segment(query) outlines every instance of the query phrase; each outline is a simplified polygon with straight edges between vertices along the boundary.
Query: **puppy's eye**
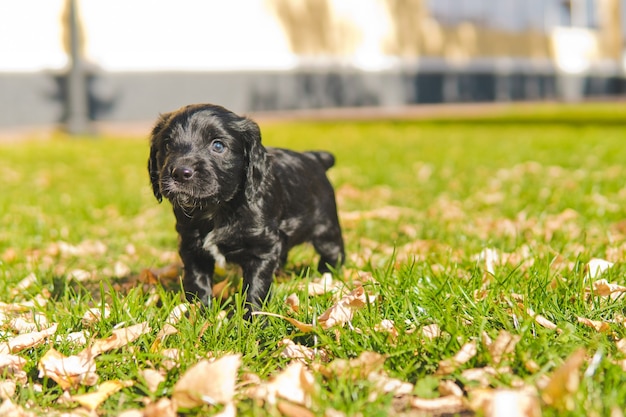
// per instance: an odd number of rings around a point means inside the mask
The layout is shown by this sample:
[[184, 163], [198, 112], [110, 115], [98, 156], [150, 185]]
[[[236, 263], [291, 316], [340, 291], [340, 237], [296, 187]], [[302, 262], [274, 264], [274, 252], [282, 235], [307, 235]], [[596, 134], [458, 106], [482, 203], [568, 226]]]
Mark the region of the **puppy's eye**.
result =
[[223, 153], [226, 148], [223, 142], [219, 140], [214, 140], [211, 144], [210, 146], [212, 151], [216, 153]]

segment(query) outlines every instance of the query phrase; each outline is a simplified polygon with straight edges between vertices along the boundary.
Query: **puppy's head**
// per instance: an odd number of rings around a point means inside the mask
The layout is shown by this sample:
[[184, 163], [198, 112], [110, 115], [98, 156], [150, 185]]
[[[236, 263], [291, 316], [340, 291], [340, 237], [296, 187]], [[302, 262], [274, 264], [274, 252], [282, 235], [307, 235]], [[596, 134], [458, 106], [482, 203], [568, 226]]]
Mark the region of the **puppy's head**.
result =
[[165, 197], [174, 204], [185, 208], [208, 207], [233, 200], [239, 193], [243, 193], [247, 199], [254, 198], [268, 169], [268, 161], [266, 151], [262, 145], [260, 132], [256, 123], [249, 119], [237, 115], [219, 106], [207, 104], [185, 106], [177, 111], [161, 115], [152, 131], [150, 153], [148, 168], [155, 197], [160, 201]]

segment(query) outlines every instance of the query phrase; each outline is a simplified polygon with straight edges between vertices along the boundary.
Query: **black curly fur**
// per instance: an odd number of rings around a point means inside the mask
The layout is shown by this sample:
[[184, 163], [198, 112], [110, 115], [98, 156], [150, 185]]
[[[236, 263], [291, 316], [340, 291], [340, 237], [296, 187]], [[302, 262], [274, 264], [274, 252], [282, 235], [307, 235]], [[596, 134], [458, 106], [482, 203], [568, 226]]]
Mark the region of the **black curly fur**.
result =
[[161, 115], [152, 132], [148, 167], [154, 195], [160, 203], [164, 196], [171, 202], [176, 219], [176, 229], [180, 237], [179, 252], [184, 265], [183, 285], [188, 299], [198, 298], [205, 303], [210, 303], [212, 279], [216, 261], [221, 258], [241, 266], [247, 306], [254, 310], [259, 309], [268, 295], [275, 271], [286, 261], [288, 251], [297, 244], [311, 242], [320, 256], [318, 270], [323, 273], [341, 265], [344, 258], [344, 245], [338, 219], [334, 191], [324, 171], [334, 165], [334, 155], [321, 151], [299, 153], [285, 149], [265, 148], [261, 143], [260, 130], [255, 122], [216, 105], [198, 104], [186, 106], [176, 111]]

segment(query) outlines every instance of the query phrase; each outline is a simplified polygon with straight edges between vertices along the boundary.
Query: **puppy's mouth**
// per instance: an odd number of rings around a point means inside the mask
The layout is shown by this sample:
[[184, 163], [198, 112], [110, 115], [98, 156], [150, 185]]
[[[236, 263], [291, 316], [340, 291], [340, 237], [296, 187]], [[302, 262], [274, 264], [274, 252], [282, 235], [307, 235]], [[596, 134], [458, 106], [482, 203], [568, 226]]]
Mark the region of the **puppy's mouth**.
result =
[[180, 184], [171, 179], [166, 179], [161, 182], [161, 194], [173, 203], [185, 208], [203, 208], [218, 203], [214, 195], [208, 194], [203, 190], [191, 183], [184, 184]]

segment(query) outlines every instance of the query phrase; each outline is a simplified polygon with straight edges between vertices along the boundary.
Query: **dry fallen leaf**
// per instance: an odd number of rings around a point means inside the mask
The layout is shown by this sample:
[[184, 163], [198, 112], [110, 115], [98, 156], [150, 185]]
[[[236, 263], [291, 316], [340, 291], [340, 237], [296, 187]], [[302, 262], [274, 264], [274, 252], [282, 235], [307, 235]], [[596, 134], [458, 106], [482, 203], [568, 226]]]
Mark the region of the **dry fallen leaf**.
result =
[[519, 390], [507, 389], [481, 389], [473, 390], [470, 394], [470, 408], [475, 411], [479, 412], [486, 417], [541, 417], [541, 410], [538, 397], [536, 391], [530, 387], [525, 387]]
[[380, 394], [392, 394], [397, 397], [412, 394], [414, 387], [414, 385], [408, 382], [403, 381], [399, 379], [389, 377], [381, 372], [374, 372], [369, 374], [368, 381], [373, 383], [374, 386], [368, 397], [368, 401], [372, 402], [376, 400]]
[[231, 402], [235, 392], [235, 386], [237, 375], [241, 362], [241, 355], [238, 354], [234, 355], [226, 355], [212, 362], [205, 360], [201, 360], [186, 371], [175, 384], [173, 390], [172, 399], [175, 400], [179, 408], [191, 408], [205, 404], [227, 404]]
[[587, 276], [591, 278], [596, 278], [600, 276], [604, 272], [610, 268], [615, 264], [613, 263], [602, 259], [594, 258], [588, 262], [586, 266]]
[[8, 354], [0, 354], [0, 374], [4, 376], [10, 376], [16, 380], [20, 382], [25, 383], [27, 379], [27, 374], [23, 369], [27, 362], [26, 359], [20, 357], [16, 355]]
[[13, 398], [15, 395], [17, 387], [16, 381], [11, 379], [7, 379], [5, 380], [0, 380], [0, 398], [4, 400]]
[[293, 293], [287, 297], [285, 303], [289, 306], [292, 311], [298, 313], [299, 309], [300, 302], [298, 297], [297, 294]]
[[127, 381], [113, 380], [111, 381], [106, 381], [101, 384], [95, 392], [72, 396], [70, 400], [77, 402], [89, 410], [94, 410], [100, 406], [105, 400], [115, 393], [123, 388], [134, 385], [133, 381]]
[[112, 335], [107, 338], [97, 340], [89, 347], [82, 351], [79, 355], [86, 356], [96, 356], [104, 352], [115, 349], [118, 349], [132, 342], [141, 336], [147, 333], [151, 330], [147, 322], [143, 322], [132, 326], [116, 329], [112, 331]]
[[546, 386], [541, 393], [542, 398], [548, 405], [552, 405], [560, 409], [564, 409], [571, 410], [574, 405], [574, 400], [573, 395], [578, 389], [580, 381], [580, 374], [579, 370], [585, 359], [586, 354], [585, 349], [581, 348], [571, 354], [562, 366], [554, 372]]
[[457, 413], [464, 409], [465, 407], [463, 398], [455, 395], [450, 395], [442, 397], [428, 399], [417, 397], [411, 397], [409, 402], [412, 407], [419, 410], [434, 413], [442, 413], [440, 414], [449, 413]]
[[6, 342], [0, 343], [0, 354], [15, 353], [25, 349], [37, 346], [41, 344], [56, 332], [58, 325], [56, 323], [47, 329], [40, 331], [22, 334], [10, 339]]
[[84, 314], [81, 321], [84, 326], [89, 327], [109, 317], [111, 313], [109, 308], [106, 304], [102, 307], [96, 307], [88, 309]]
[[438, 325], [436, 324], [429, 324], [431, 325], [427, 325], [422, 328], [422, 335], [427, 338], [432, 340], [437, 338], [441, 336], [441, 331]]
[[24, 410], [21, 406], [15, 404], [9, 399], [5, 399], [0, 406], [0, 416], [15, 417], [36, 417], [35, 413]]
[[465, 343], [452, 359], [445, 359], [439, 362], [439, 369], [437, 370], [437, 374], [447, 374], [451, 373], [455, 370], [460, 366], [466, 363], [477, 354], [477, 345], [475, 341]]
[[531, 308], [527, 308], [527, 312], [535, 321], [535, 322], [543, 327], [547, 328], [551, 330], [555, 330], [559, 331], [561, 329], [558, 329], [556, 324], [552, 322], [543, 316], [535, 313]]
[[330, 292], [334, 292], [338, 289], [340, 284], [334, 281], [331, 273], [324, 273], [321, 277], [314, 280], [308, 283], [302, 284], [300, 287], [301, 289], [306, 288], [309, 296], [323, 295]]
[[96, 365], [93, 357], [86, 357], [79, 355], [67, 357], [61, 353], [52, 348], [40, 359], [38, 366], [39, 372], [39, 378], [47, 377], [53, 380], [65, 390], [80, 384], [87, 385], [95, 385], [98, 379], [96, 372]]
[[501, 257], [499, 253], [496, 249], [490, 248], [485, 248], [476, 256], [476, 260], [484, 262], [484, 266], [486, 271], [491, 275], [495, 275], [495, 266], [501, 262]]
[[608, 323], [602, 321], [587, 319], [589, 318], [577, 317], [578, 322], [582, 324], [595, 329], [596, 331], [606, 333], [611, 331], [610, 326]]
[[32, 272], [24, 278], [13, 288], [12, 288], [10, 293], [13, 297], [22, 293], [23, 292], [35, 283], [36, 283], [37, 279], [36, 275]]
[[367, 379], [370, 374], [380, 371], [382, 368], [386, 359], [386, 356], [375, 352], [365, 351], [358, 356], [359, 357], [348, 360], [342, 359], [336, 359], [326, 366], [319, 369], [322, 374], [327, 377], [331, 377], [334, 375], [355, 380]]
[[318, 322], [323, 329], [328, 329], [337, 325], [342, 326], [346, 323], [351, 321], [356, 310], [374, 302], [376, 297], [367, 295], [363, 287], [359, 286], [351, 292], [343, 297], [335, 304], [318, 317]]
[[153, 369], [142, 369], [139, 373], [146, 383], [147, 388], [151, 393], [155, 393], [161, 383], [165, 381], [165, 377], [164, 377], [163, 373]]
[[491, 355], [492, 359], [496, 365], [500, 364], [504, 357], [511, 354], [514, 350], [516, 345], [522, 337], [518, 335], [513, 335], [508, 332], [504, 330], [501, 330], [498, 335], [496, 339], [492, 344], [487, 347]]
[[141, 416], [142, 417], [177, 417], [177, 407], [176, 402], [171, 400], [168, 398], [161, 398], [154, 403], [148, 404], [145, 409]]
[[324, 361], [328, 359], [328, 357], [325, 351], [321, 349], [315, 349], [305, 346], [296, 343], [289, 339], [283, 339], [278, 345], [283, 347], [283, 351], [281, 352], [281, 356], [288, 358], [306, 360], [311, 361], [318, 358]]
[[626, 291], [626, 287], [614, 283], [610, 283], [605, 279], [599, 279], [601, 280], [594, 281], [592, 285], [593, 290], [593, 294], [604, 297], [609, 296], [612, 298], [616, 298]]
[[282, 398], [299, 405], [310, 406], [311, 396], [315, 389], [314, 382], [314, 377], [311, 371], [300, 361], [293, 361], [281, 372], [275, 376], [268, 382], [256, 388], [256, 395], [261, 394], [261, 398], [272, 404], [276, 404], [278, 398]]
[[291, 403], [286, 401], [279, 401], [277, 404], [277, 408], [280, 413], [286, 417], [315, 417], [314, 413], [306, 408], [300, 405]]
[[397, 330], [393, 321], [392, 320], [384, 319], [378, 324], [374, 326], [374, 330], [378, 332], [384, 333], [388, 333], [388, 341], [391, 343], [395, 343], [397, 338], [399, 334]]

